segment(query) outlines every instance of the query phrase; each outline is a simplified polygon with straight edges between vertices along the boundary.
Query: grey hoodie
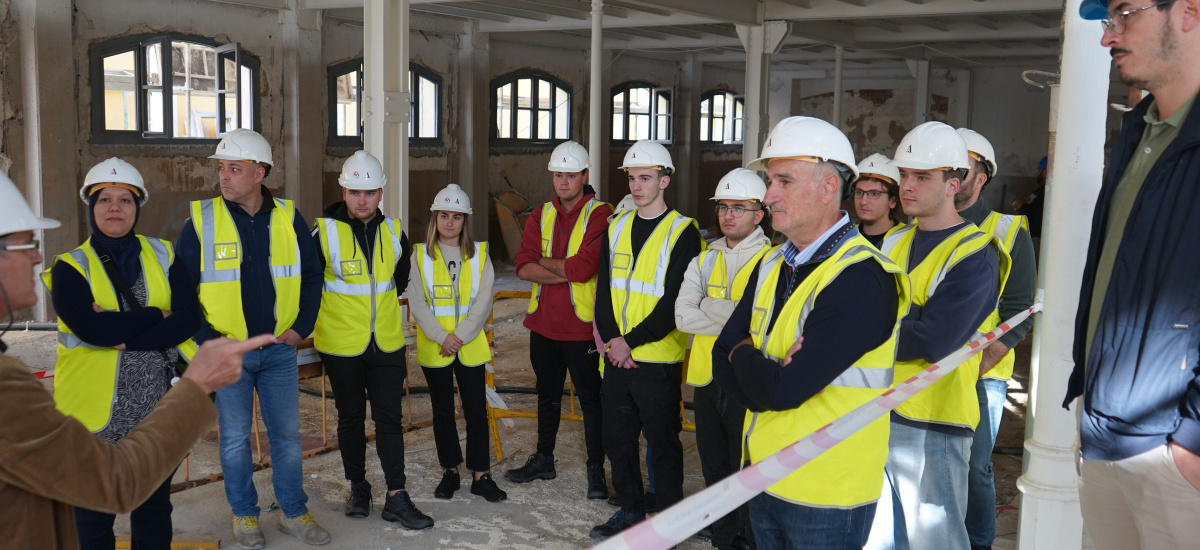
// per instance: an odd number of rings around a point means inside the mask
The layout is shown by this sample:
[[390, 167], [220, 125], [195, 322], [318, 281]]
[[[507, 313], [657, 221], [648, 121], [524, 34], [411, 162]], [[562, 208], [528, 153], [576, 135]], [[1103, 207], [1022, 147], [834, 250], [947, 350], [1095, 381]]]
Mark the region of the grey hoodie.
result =
[[[700, 273], [700, 256], [696, 256], [690, 263], [685, 273], [684, 281], [675, 304], [675, 316], [677, 328], [684, 333], [718, 336], [737, 305], [737, 300], [712, 298], [707, 296], [707, 278]], [[739, 271], [763, 248], [771, 246], [771, 241], [764, 233], [761, 227], [756, 227], [752, 233], [731, 249], [727, 245], [725, 236], [709, 244], [709, 248], [717, 250], [724, 255], [725, 265], [727, 271], [726, 280], [732, 282]], [[733, 289], [728, 289], [727, 296], [733, 297]]]

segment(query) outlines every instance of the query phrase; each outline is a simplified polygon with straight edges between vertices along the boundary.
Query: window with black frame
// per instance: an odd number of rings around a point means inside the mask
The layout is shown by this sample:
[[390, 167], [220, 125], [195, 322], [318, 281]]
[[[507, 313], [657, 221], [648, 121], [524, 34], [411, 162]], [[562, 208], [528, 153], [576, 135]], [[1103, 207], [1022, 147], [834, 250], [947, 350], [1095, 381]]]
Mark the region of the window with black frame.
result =
[[[328, 146], [363, 148], [362, 123], [362, 93], [364, 79], [370, 77], [364, 74], [362, 57], [333, 65], [328, 68], [329, 92], [329, 127]], [[438, 147], [442, 145], [440, 129], [442, 78], [433, 70], [414, 62], [410, 62], [408, 89], [410, 93], [409, 147]]]
[[568, 84], [548, 74], [532, 71], [517, 71], [491, 80], [492, 115], [491, 144], [495, 146], [507, 146], [554, 145], [571, 137], [571, 113], [572, 91]]
[[702, 144], [714, 145], [719, 144], [739, 144], [743, 142], [744, 122], [744, 97], [731, 92], [722, 90], [713, 90], [701, 95], [700, 112], [700, 140]]
[[641, 140], [651, 140], [663, 143], [670, 143], [672, 139], [672, 102], [673, 90], [669, 87], [659, 87], [651, 83], [639, 81], [631, 81], [613, 88], [611, 105], [612, 111], [612, 141], [616, 144], [629, 144]]

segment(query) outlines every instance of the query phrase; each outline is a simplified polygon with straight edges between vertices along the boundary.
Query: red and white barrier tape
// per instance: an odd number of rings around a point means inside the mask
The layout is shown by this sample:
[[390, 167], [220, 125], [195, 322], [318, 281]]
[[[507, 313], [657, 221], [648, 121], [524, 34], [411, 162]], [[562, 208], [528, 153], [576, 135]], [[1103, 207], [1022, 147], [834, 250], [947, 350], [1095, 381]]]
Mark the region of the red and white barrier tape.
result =
[[1039, 302], [1002, 323], [992, 331], [975, 337], [962, 347], [921, 372], [798, 441], [704, 490], [691, 496], [650, 518], [595, 546], [593, 550], [650, 550], [671, 548], [762, 492], [769, 487], [884, 415], [888, 414], [900, 404], [954, 370], [983, 348], [1025, 320], [1029, 315], [1041, 311], [1043, 305]]

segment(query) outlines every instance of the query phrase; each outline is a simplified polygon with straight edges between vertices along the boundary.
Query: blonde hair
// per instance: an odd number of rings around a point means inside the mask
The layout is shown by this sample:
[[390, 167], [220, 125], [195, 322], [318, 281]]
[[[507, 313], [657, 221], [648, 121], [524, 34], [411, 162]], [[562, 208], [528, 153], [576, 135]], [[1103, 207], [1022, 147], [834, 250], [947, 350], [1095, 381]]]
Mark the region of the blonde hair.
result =
[[[473, 240], [470, 228], [470, 214], [461, 213], [464, 217], [462, 230], [458, 237], [458, 244], [464, 259], [471, 259], [475, 254], [475, 244]], [[443, 211], [432, 211], [426, 230], [426, 251], [430, 258], [437, 259], [434, 250], [438, 245], [440, 237], [437, 226], [437, 220], [439, 213]], [[452, 215], [461, 212], [448, 211], [444, 211]]]

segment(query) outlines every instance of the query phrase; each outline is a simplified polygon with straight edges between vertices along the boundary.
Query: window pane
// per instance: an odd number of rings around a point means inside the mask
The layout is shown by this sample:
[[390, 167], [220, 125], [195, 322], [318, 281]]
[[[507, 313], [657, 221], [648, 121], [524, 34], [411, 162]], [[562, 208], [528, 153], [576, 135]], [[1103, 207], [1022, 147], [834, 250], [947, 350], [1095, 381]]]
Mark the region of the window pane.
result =
[[657, 98], [656, 114], [663, 115], [669, 115], [671, 112], [670, 101], [669, 96], [660, 93]]
[[556, 88], [556, 92], [555, 96], [556, 100], [555, 131], [555, 139], [568, 139], [570, 135], [570, 97], [563, 88]]
[[644, 113], [649, 114], [651, 105], [650, 100], [651, 89], [647, 88], [632, 88], [629, 93], [630, 99], [630, 104], [629, 111], [632, 113]]
[[713, 112], [715, 115], [722, 116], [725, 114], [725, 94], [718, 94], [713, 97]]
[[725, 138], [725, 121], [724, 117], [718, 118], [714, 116], [712, 128], [712, 141], [719, 142], [724, 142]]
[[237, 99], [236, 95], [231, 93], [232, 94], [226, 94], [223, 99], [225, 112], [224, 111], [225, 121], [224, 127], [226, 132], [240, 127], [237, 120], [238, 108]]
[[655, 139], [660, 140], [667, 140], [671, 139], [670, 132], [670, 115], [656, 115], [656, 122]]
[[336, 106], [336, 118], [334, 136], [358, 136], [359, 124], [359, 119], [357, 99], [358, 95], [358, 71], [353, 71], [337, 77], [335, 84], [336, 92], [335, 102]]
[[511, 122], [512, 84], [505, 84], [497, 89], [497, 105], [496, 109], [497, 123], [497, 137], [502, 138], [512, 138]]
[[137, 130], [135, 54], [132, 50], [103, 58], [104, 85], [103, 104], [106, 130]]
[[172, 58], [172, 119], [173, 137], [196, 138], [217, 137], [216, 83], [214, 74], [209, 74], [208, 58], [213, 59], [215, 68], [215, 50], [208, 46], [187, 42], [171, 42]]
[[639, 114], [631, 114], [629, 117], [630, 130], [628, 139], [633, 140], [642, 140], [650, 138], [650, 116], [647, 114], [643, 115]]
[[620, 140], [624, 139], [624, 119], [623, 115], [614, 112], [612, 126], [612, 139], [616, 140]]
[[241, 66], [241, 86], [239, 99], [241, 116], [239, 123], [239, 128], [253, 129], [253, 100], [254, 96], [252, 71], [249, 67]]
[[517, 81], [517, 108], [528, 108], [532, 106], [532, 81], [529, 79], [521, 79]]
[[532, 111], [527, 109], [517, 109], [516, 133], [515, 137], [518, 139], [531, 139]]
[[552, 137], [550, 133], [551, 129], [551, 111], [547, 110], [538, 110], [537, 127], [537, 133], [534, 139], [549, 139]]
[[163, 110], [163, 93], [158, 89], [153, 89], [147, 92], [147, 125], [146, 132], [162, 133], [164, 131]]
[[704, 99], [700, 104], [700, 112], [702, 116], [710, 113], [710, 106], [712, 102], [712, 98]]
[[420, 125], [418, 137], [427, 138], [434, 138], [438, 137], [438, 119], [437, 106], [438, 92], [437, 85], [432, 81], [423, 77], [419, 79], [419, 121]]
[[145, 58], [146, 72], [143, 84], [155, 86], [162, 84], [162, 67], [161, 44], [156, 43], [147, 46], [145, 49]]
[[552, 101], [553, 97], [552, 92], [552, 85], [548, 82], [544, 80], [538, 80], [538, 107], [541, 109], [549, 109], [553, 105]]
[[700, 118], [700, 141], [709, 141], [709, 117], [703, 113]]

